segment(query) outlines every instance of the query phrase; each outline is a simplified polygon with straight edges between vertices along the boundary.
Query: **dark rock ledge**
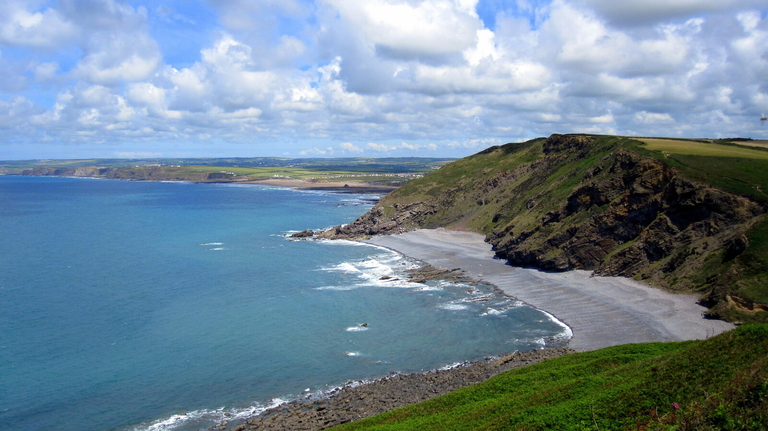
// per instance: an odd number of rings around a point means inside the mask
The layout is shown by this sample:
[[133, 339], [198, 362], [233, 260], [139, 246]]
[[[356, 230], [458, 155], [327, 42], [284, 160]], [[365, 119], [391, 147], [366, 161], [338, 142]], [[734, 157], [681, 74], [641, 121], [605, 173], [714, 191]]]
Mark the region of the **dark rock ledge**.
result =
[[403, 375], [394, 373], [385, 378], [364, 384], [349, 383], [344, 387], [334, 390], [326, 398], [316, 399], [296, 400], [269, 410], [252, 418], [221, 423], [209, 429], [214, 430], [322, 430], [348, 422], [354, 421], [433, 398], [482, 381], [503, 372], [573, 352], [572, 349], [561, 347], [509, 354], [500, 358], [477, 362], [469, 362], [450, 369]]

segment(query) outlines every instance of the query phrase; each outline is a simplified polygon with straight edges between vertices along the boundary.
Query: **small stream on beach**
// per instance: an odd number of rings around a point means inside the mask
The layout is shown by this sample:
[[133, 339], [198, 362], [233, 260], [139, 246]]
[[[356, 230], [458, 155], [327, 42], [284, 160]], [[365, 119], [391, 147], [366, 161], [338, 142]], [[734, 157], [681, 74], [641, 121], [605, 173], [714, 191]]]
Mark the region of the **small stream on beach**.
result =
[[348, 242], [288, 241], [285, 236], [294, 229], [317, 228], [350, 222], [370, 208], [369, 196], [300, 191], [273, 187], [0, 176], [0, 226], [6, 246], [0, 249], [0, 409], [0, 429], [119, 430], [175, 430], [204, 429], [224, 419], [254, 413], [273, 403], [327, 391], [348, 381], [381, 377], [393, 372], [416, 372], [518, 350], [536, 349], [562, 334], [563, 328], [543, 313], [504, 296], [490, 285], [431, 280], [425, 284], [406, 282], [405, 271], [420, 264], [388, 249]]

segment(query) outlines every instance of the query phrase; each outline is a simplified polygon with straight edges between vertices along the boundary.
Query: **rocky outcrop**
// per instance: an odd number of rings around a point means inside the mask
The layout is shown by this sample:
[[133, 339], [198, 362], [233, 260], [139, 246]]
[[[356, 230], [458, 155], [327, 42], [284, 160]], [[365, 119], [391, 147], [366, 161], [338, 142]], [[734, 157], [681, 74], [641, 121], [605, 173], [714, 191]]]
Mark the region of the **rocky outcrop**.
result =
[[338, 226], [318, 234], [318, 238], [329, 239], [358, 239], [364, 237], [402, 233], [415, 229], [419, 226], [419, 220], [436, 212], [436, 205], [422, 202], [405, 205], [394, 203], [395, 213], [390, 217], [386, 217], [383, 208], [379, 206], [375, 207], [352, 223], [347, 225]]
[[[499, 256], [516, 265], [530, 265], [550, 270], [586, 269], [601, 275], [639, 277], [659, 282], [673, 273], [680, 279], [702, 267], [707, 254], [724, 249], [732, 258], [746, 248], [744, 232], [759, 215], [765, 212], [764, 206], [742, 197], [680, 178], [673, 170], [661, 162], [621, 150], [616, 155], [606, 177], [584, 182], [570, 194], [560, 208], [546, 213], [534, 229], [513, 233], [509, 225], [494, 231], [487, 236]], [[603, 208], [587, 218], [582, 216], [594, 208]], [[576, 223], [569, 223], [569, 219], [580, 217], [585, 219]]]

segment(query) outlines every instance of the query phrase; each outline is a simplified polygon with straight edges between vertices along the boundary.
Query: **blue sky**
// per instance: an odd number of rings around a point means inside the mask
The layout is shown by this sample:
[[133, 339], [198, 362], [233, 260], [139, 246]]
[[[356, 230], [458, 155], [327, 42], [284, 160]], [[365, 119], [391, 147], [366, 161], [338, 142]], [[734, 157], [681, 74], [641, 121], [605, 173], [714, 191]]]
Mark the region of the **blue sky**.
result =
[[260, 156], [312, 157], [397, 156], [461, 157], [494, 145], [558, 133], [575, 132], [674, 137], [748, 137], [768, 140], [768, 126], [761, 125], [760, 115], [768, 112], [768, 0], [554, 0], [224, 0], [220, 1], [4, 0], [0, 5], [0, 159], [121, 157]]

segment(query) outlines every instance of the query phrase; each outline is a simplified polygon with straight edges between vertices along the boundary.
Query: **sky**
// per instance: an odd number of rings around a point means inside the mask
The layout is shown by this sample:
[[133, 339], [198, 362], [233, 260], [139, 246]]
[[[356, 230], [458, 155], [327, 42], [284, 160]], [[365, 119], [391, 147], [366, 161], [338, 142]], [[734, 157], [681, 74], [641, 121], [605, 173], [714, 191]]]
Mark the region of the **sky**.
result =
[[170, 0], [166, 1], [74, 0], [0, 0], [0, 159], [278, 156], [283, 157], [462, 157], [496, 145], [560, 133], [589, 133], [646, 136], [768, 139], [768, 124], [759, 117], [768, 111], [768, 0]]

